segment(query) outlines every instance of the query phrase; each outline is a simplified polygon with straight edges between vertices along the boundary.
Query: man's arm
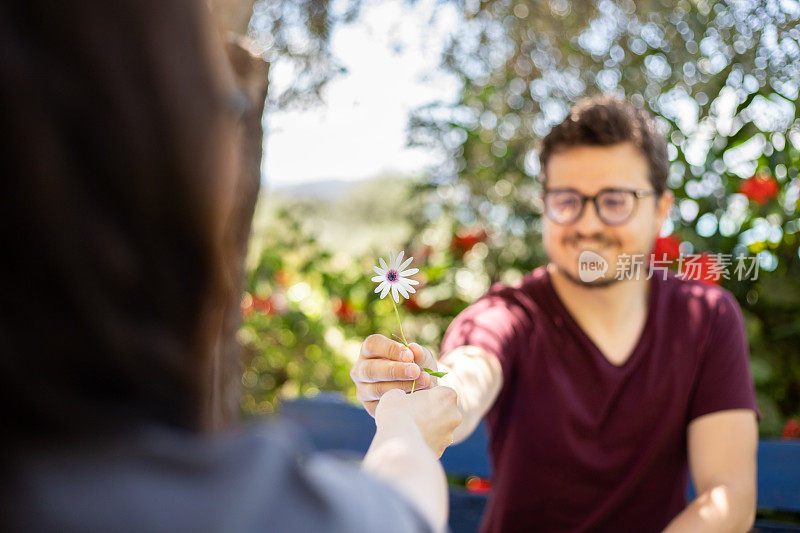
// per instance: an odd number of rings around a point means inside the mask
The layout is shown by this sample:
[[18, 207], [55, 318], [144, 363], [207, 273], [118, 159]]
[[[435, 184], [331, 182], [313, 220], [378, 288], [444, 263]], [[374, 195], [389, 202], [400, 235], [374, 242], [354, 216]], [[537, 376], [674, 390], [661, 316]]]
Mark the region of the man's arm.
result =
[[691, 532], [744, 532], [750, 530], [754, 522], [756, 506], [756, 460], [758, 440], [757, 424], [754, 411], [747, 409], [732, 409], [703, 415], [692, 421], [687, 428], [687, 448], [690, 469], [698, 495], [668, 526], [664, 533]]
[[[493, 405], [503, 387], [503, 376], [500, 363], [496, 356], [479, 347], [471, 346], [459, 346], [441, 357], [437, 364], [438, 370], [448, 372], [446, 376], [439, 379], [439, 384], [453, 388], [457, 393], [457, 402], [463, 420], [454, 433], [454, 443], [461, 442], [471, 435], [483, 417]], [[427, 349], [422, 348], [430, 359], [434, 359]], [[412, 345], [412, 349], [416, 354], [418, 345]]]

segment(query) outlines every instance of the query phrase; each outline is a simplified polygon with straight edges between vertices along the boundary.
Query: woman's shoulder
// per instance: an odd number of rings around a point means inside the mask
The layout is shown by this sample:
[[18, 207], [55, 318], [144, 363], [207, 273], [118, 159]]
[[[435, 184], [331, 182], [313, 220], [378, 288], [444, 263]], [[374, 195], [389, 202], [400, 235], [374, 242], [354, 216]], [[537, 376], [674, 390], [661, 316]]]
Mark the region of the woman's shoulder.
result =
[[24, 458], [14, 469], [12, 496], [12, 523], [22, 530], [129, 531], [357, 531], [362, 530], [411, 531], [424, 530], [425, 523], [399, 495], [379, 481], [367, 476], [356, 466], [326, 456], [314, 454], [298, 430], [277, 420], [252, 424], [214, 436], [200, 436], [154, 425], [140, 428], [123, 439], [83, 448], [53, 450]]

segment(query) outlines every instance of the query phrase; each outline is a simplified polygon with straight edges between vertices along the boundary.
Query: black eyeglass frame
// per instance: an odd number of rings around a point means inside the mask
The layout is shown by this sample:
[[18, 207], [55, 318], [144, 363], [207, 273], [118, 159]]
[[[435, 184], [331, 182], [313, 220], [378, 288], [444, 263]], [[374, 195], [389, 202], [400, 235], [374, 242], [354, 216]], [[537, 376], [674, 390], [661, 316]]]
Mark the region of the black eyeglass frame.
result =
[[[595, 211], [599, 219], [605, 224], [611, 226], [616, 226], [624, 224], [630, 220], [636, 213], [638, 208], [639, 199], [658, 195], [654, 189], [638, 189], [616, 188], [603, 188], [594, 195], [588, 196], [572, 188], [561, 188], [545, 189], [542, 198], [544, 208], [543, 212], [547, 218], [559, 225], [568, 225], [573, 224], [582, 218], [586, 205], [590, 200], [594, 205]], [[621, 192], [631, 194], [634, 200], [633, 207], [627, 217], [620, 221], [616, 222], [608, 222], [601, 213], [597, 198], [606, 192]], [[570, 221], [560, 221], [551, 216], [547, 207], [547, 196], [557, 192], [568, 192], [576, 194], [581, 200], [581, 205], [575, 216]]]

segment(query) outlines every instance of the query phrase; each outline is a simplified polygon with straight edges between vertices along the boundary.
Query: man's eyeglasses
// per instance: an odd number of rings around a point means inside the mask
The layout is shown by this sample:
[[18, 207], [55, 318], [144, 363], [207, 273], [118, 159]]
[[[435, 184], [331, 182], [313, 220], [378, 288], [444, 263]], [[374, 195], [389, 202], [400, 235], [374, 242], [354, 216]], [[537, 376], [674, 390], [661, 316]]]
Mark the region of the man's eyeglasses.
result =
[[581, 218], [587, 202], [591, 200], [594, 204], [598, 216], [603, 223], [614, 226], [624, 224], [634, 215], [640, 198], [656, 195], [654, 190], [635, 190], [620, 188], [609, 188], [603, 189], [593, 196], [586, 196], [576, 190], [568, 188], [546, 189], [543, 198], [544, 202], [545, 214], [549, 219], [558, 224], [565, 225], [573, 224]]

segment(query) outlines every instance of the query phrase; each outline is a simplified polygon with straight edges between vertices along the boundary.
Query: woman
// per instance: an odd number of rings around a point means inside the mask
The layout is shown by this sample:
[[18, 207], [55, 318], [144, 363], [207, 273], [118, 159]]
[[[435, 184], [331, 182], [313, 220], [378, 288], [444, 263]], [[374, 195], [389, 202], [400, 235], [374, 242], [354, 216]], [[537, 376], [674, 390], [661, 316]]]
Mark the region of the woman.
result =
[[443, 528], [446, 520], [446, 484], [438, 458], [459, 422], [453, 390], [440, 388], [409, 395], [392, 393], [378, 406], [376, 436], [361, 469], [321, 458], [300, 459], [300, 440], [279, 425], [216, 427], [213, 374], [221, 346], [231, 346], [224, 322], [225, 309], [238, 303], [240, 288], [233, 230], [249, 220], [237, 220], [234, 197], [238, 172], [234, 94], [204, 3], [185, 0], [122, 0], [54, 4], [40, 0], [29, 0], [0, 6], [0, 96], [5, 143], [0, 191], [0, 243], [7, 259], [1, 262], [0, 365], [2, 502], [0, 529], [11, 531], [371, 531], [410, 531]]

